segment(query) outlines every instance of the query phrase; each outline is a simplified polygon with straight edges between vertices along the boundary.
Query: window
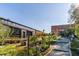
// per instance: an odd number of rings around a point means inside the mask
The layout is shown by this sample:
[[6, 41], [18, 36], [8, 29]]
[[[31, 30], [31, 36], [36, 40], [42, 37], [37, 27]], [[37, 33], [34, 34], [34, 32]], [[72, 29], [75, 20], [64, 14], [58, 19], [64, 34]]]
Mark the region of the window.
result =
[[26, 33], [27, 36], [32, 36], [33, 35], [32, 31], [27, 31], [27, 35]]
[[12, 36], [16, 36], [21, 37], [21, 29], [15, 28], [14, 29], [12, 35]]
[[23, 30], [23, 38], [25, 38], [25, 32]]

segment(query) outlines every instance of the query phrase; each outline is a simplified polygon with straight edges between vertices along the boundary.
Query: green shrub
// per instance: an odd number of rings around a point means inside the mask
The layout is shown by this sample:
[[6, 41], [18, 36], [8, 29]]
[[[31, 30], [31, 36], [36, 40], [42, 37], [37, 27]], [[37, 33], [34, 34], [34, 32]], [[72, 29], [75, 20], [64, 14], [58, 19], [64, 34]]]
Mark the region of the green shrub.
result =
[[75, 24], [75, 34], [78, 38], [79, 36], [79, 24]]
[[1, 53], [0, 51], [0, 55], [15, 55], [16, 49], [15, 51], [16, 46], [15, 45], [11, 46], [13, 45], [5, 45], [7, 46], [2, 46], [0, 49]]
[[36, 55], [36, 47], [31, 47], [29, 50], [29, 55], [31, 56]]
[[39, 47], [31, 47], [29, 50], [29, 55], [32, 56], [41, 56], [42, 55], [40, 50], [39, 49], [38, 51]]
[[79, 48], [79, 40], [78, 39], [74, 39], [71, 44], [71, 47], [75, 49], [75, 48]]
[[37, 42], [37, 36], [30, 36], [29, 39], [29, 43], [33, 44]]
[[16, 47], [16, 45], [4, 45], [6, 46], [2, 46], [0, 49], [0, 55], [11, 56], [16, 56], [16, 55], [20, 56], [27, 55], [26, 52], [27, 52], [25, 48], [26, 47], [20, 46], [22, 47]]
[[24, 46], [20, 46], [22, 47], [17, 47], [16, 50], [16, 55], [19, 56], [26, 56], [27, 54], [27, 48]]
[[41, 52], [45, 51], [49, 46], [49, 45], [44, 44], [42, 45], [41, 46]]
[[4, 44], [4, 40], [9, 37], [11, 33], [9, 32], [11, 32], [11, 28], [2, 24], [1, 20], [0, 23], [0, 43]]
[[78, 56], [79, 54], [79, 50], [76, 48], [79, 48], [79, 40], [78, 39], [74, 39], [71, 44], [71, 49], [73, 57], [74, 56]]

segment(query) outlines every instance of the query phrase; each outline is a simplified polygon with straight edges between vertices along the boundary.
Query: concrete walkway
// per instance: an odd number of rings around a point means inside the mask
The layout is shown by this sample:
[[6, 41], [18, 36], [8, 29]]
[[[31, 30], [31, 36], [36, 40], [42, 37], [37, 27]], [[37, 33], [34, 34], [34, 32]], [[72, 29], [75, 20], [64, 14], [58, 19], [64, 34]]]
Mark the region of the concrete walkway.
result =
[[70, 44], [70, 40], [66, 38], [61, 38], [60, 40], [55, 43], [57, 44], [52, 45], [53, 50], [47, 55], [49, 56], [70, 56], [71, 55]]

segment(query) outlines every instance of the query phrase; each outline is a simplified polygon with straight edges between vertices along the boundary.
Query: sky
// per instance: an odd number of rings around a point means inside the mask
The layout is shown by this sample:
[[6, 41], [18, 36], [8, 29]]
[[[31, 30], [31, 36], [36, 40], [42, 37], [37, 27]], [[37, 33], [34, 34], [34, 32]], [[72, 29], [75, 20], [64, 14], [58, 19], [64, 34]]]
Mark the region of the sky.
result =
[[51, 26], [56, 25], [58, 25], [67, 24], [68, 20], [69, 15], [68, 17], [68, 10], [70, 9], [70, 5], [72, 4], [62, 3], [48, 3], [50, 4], [46, 3], [45, 4], [39, 3], [40, 4], [36, 3], [37, 4], [31, 3], [24, 3], [26, 4], [22, 3], [15, 3], [17, 4], [13, 3], [8, 3], [10, 4], [6, 3], [2, 4], [4, 3], [0, 3], [0, 17], [1, 17], [12, 20], [12, 21], [28, 26], [34, 28], [38, 30], [43, 31], [44, 28], [45, 32], [49, 33], [50, 31], [51, 33]]

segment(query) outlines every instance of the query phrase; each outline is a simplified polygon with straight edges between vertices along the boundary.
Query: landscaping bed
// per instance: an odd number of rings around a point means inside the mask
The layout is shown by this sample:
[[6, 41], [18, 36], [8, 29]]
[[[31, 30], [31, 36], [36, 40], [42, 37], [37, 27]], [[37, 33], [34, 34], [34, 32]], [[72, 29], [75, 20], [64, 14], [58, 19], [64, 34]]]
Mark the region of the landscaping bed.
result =
[[76, 38], [72, 41], [71, 46], [72, 55], [75, 56], [79, 56], [79, 42], [78, 38]]
[[25, 46], [21, 46], [17, 47], [16, 45], [12, 44], [10, 45], [8, 45], [0, 46], [0, 55], [5, 56], [22, 56], [27, 55], [26, 50], [27, 50]]
[[[35, 36], [33, 36], [28, 40], [30, 41], [29, 44], [30, 44], [29, 47], [29, 55], [32, 56], [32, 55], [37, 56], [45, 55], [48, 51], [49, 52], [50, 45], [52, 42], [52, 44], [56, 42], [56, 39], [58, 39], [54, 36], [40, 36], [39, 38], [42, 40], [38, 41], [38, 37]], [[55, 41], [53, 41], [54, 39]]]
[[[25, 45], [23, 40], [23, 42], [16, 38], [15, 40], [14, 37], [11, 41], [11, 39], [9, 40], [5, 40], [4, 43], [6, 44], [1, 45], [0, 48], [0, 55], [3, 56], [40, 56], [44, 55], [48, 52], [49, 52], [50, 45], [51, 43], [55, 43], [56, 39], [56, 37], [54, 36], [39, 36], [41, 37], [35, 36], [30, 36], [29, 39], [29, 50], [27, 46], [26, 48], [26, 43]], [[28, 53], [29, 51], [29, 55]]]
[[72, 56], [79, 56], [79, 50], [77, 49], [75, 49], [71, 48], [72, 54]]

